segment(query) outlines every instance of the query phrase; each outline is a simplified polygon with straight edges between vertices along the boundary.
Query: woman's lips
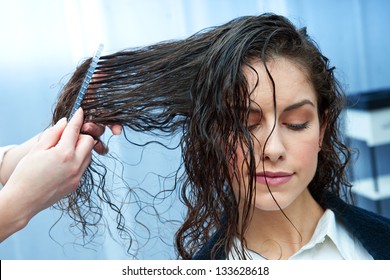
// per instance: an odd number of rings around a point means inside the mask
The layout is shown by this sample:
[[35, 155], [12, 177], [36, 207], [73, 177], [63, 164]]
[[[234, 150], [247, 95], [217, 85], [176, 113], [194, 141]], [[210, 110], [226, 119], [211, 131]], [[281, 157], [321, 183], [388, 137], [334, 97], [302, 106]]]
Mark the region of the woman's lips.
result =
[[268, 183], [269, 186], [274, 186], [281, 185], [286, 183], [292, 178], [293, 174], [294, 173], [282, 172], [259, 172], [257, 173], [256, 174], [256, 182], [266, 185]]

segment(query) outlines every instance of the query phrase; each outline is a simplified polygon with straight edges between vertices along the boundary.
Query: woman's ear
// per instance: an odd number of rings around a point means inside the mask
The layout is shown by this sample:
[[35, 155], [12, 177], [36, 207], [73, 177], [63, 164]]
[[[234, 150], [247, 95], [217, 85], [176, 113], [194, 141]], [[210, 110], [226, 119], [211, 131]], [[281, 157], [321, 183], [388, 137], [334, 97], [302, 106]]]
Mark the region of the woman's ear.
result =
[[323, 117], [322, 122], [320, 125], [319, 143], [319, 152], [322, 148], [322, 145], [324, 136], [328, 123], [328, 119], [329, 115], [328, 114], [328, 110], [326, 110]]

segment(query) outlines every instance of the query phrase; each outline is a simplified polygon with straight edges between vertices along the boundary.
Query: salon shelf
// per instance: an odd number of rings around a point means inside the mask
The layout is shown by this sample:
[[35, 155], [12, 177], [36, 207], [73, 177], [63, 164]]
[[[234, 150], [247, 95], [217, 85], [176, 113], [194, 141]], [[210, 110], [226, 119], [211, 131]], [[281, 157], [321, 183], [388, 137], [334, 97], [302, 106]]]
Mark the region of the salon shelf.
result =
[[379, 176], [375, 178], [360, 179], [354, 182], [353, 183], [352, 191], [356, 194], [360, 195], [374, 201], [382, 200], [390, 198], [390, 175], [385, 175], [383, 176]]
[[390, 108], [377, 109], [370, 111], [364, 111], [356, 109], [346, 109], [346, 133], [349, 137], [360, 140], [365, 141], [369, 147], [377, 146], [386, 144], [390, 143]]

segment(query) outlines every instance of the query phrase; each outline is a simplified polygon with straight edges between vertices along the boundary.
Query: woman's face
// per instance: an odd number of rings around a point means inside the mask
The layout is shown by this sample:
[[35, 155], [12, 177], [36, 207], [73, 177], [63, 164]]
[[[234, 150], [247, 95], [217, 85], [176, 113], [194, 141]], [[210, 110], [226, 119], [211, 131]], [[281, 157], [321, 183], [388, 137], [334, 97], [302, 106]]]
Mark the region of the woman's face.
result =
[[[273, 86], [261, 61], [255, 62], [251, 65], [258, 74], [258, 84], [256, 72], [249, 67], [245, 67], [244, 72], [247, 78], [251, 94], [250, 111], [248, 119], [248, 125], [254, 140], [254, 149], [256, 164], [255, 184], [256, 188], [254, 205], [257, 209], [271, 211], [279, 209], [269, 192], [266, 183], [267, 183], [274, 197], [282, 209], [286, 208], [299, 198], [308, 194], [307, 187], [314, 175], [317, 167], [317, 161], [325, 125], [321, 129], [317, 109], [317, 103], [316, 94], [304, 70], [296, 64], [286, 58], [276, 58], [266, 63], [275, 84], [276, 100], [276, 124], [275, 120], [275, 111], [273, 99]], [[237, 165], [240, 173], [241, 186], [246, 186], [241, 191], [241, 198], [245, 197], [244, 192], [250, 179], [248, 168], [244, 162], [245, 151], [239, 149], [237, 153]], [[238, 184], [237, 179], [233, 184], [234, 191], [238, 196]], [[265, 141], [266, 143], [264, 154], [263, 149]], [[274, 131], [270, 134], [275, 123]]]

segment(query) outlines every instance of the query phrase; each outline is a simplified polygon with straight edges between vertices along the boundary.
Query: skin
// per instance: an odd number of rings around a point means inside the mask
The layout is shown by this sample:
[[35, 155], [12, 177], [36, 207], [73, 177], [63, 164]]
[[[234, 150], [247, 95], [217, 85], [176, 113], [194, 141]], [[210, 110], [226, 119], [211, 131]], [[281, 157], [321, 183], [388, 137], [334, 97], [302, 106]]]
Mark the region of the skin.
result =
[[[250, 88], [254, 90], [251, 96], [252, 101], [250, 106], [249, 127], [255, 138], [256, 166], [256, 194], [253, 202], [254, 206], [253, 212], [248, 230], [244, 233], [248, 248], [270, 259], [287, 259], [309, 241], [321, 216], [324, 211], [310, 194], [307, 187], [316, 172], [318, 157], [325, 127], [320, 125], [317, 110], [316, 94], [302, 67], [285, 58], [277, 57], [266, 64], [275, 82], [276, 102], [276, 124], [272, 88], [272, 84], [261, 61], [256, 61], [251, 65], [257, 72], [260, 78], [256, 87], [257, 76], [250, 66], [244, 69]], [[248, 171], [242, 163], [244, 159], [244, 151], [238, 151], [238, 166], [243, 166], [241, 171], [242, 185], [248, 186]], [[275, 128], [267, 142], [263, 154], [263, 146], [275, 123]], [[237, 183], [233, 187], [238, 198], [238, 188]], [[241, 190], [242, 198], [246, 190]], [[291, 221], [284, 216], [283, 211]], [[268, 190], [266, 183], [270, 186]], [[259, 108], [261, 107], [262, 117]]]
[[[80, 108], [69, 123], [64, 117], [58, 123], [41, 134], [12, 149], [5, 154], [0, 170], [0, 180], [4, 186], [0, 193], [0, 242], [26, 226], [33, 216], [55, 203], [72, 192], [76, 191], [79, 182], [83, 173], [91, 161], [93, 149], [102, 154], [106, 153], [107, 149], [99, 139], [104, 131], [104, 126], [89, 123], [83, 124], [83, 112]], [[120, 126], [111, 127], [113, 134], [118, 134], [122, 131]], [[80, 134], [81, 130], [89, 134]]]

